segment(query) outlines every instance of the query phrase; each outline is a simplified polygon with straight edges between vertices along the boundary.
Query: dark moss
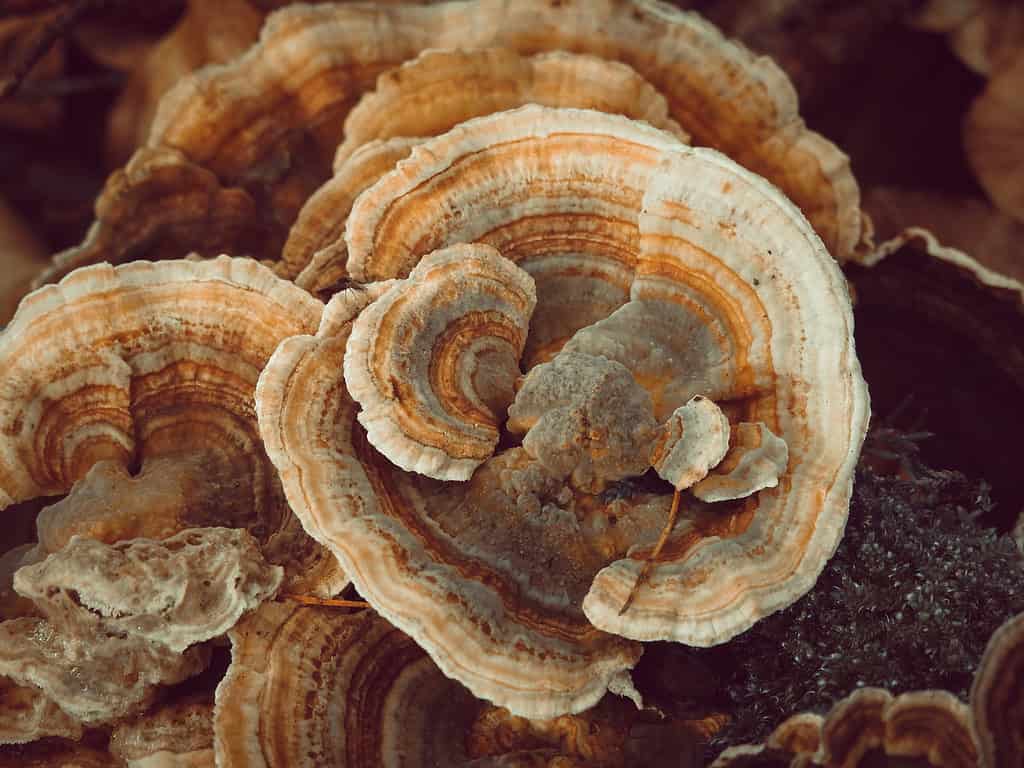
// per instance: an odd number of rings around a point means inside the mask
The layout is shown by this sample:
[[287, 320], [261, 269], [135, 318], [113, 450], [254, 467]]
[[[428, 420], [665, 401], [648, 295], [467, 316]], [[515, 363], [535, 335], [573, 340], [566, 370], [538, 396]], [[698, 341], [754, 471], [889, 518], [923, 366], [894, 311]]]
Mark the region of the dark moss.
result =
[[966, 700], [974, 671], [990, 635], [1007, 617], [1024, 610], [1024, 570], [1020, 566], [1020, 555], [1012, 540], [978, 524], [975, 519], [989, 511], [992, 504], [986, 483], [970, 481], [956, 472], [934, 471], [917, 465], [907, 480], [881, 476], [864, 467], [857, 474], [846, 535], [813, 590], [793, 606], [758, 623], [753, 629], [721, 648], [688, 651], [718, 674], [736, 717], [711, 746], [715, 753], [726, 746], [763, 740], [777, 723], [799, 711], [826, 712], [836, 701], [860, 686], [883, 686], [896, 693], [927, 688], [947, 689]]

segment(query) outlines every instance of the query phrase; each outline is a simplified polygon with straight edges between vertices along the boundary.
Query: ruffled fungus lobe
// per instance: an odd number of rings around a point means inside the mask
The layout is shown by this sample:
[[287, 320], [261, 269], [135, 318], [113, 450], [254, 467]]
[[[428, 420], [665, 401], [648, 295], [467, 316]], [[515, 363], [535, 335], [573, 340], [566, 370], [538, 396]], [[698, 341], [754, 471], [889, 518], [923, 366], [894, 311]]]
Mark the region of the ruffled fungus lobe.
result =
[[358, 416], [371, 444], [398, 467], [443, 480], [464, 480], [495, 451], [504, 414], [511, 400], [536, 296], [532, 278], [489, 246], [461, 244], [436, 251], [420, 261], [407, 279], [392, 286], [358, 316], [347, 344], [344, 365], [345, 384], [354, 399], [363, 407]]
[[65, 712], [84, 722], [100, 723], [141, 711], [154, 697], [156, 685], [179, 682], [203, 669], [209, 654], [200, 644], [222, 634], [244, 614], [275, 593], [281, 579], [281, 568], [267, 565], [250, 535], [240, 530], [210, 528], [185, 531], [162, 542], [140, 539], [111, 545], [76, 537], [64, 550], [17, 572], [15, 584], [20, 593], [34, 600], [46, 619], [14, 619], [0, 624], [0, 673], [20, 684], [38, 687]]
[[481, 705], [461, 686], [445, 677], [431, 662], [429, 658], [412, 640], [369, 611], [353, 614], [268, 603], [232, 630], [232, 664], [217, 690], [214, 728], [217, 765], [226, 768], [318, 768], [325, 765], [352, 768], [456, 766], [468, 759], [463, 739]]
[[[677, 123], [699, 144], [716, 148], [775, 183], [805, 212], [831, 252], [842, 262], [857, 256], [864, 238], [858, 189], [845, 154], [803, 124], [792, 84], [774, 63], [729, 40], [701, 17], [652, 0], [480, 1], [417, 5], [297, 5], [271, 14], [254, 48], [225, 65], [204, 68], [183, 79], [161, 99], [147, 143], [126, 166], [127, 175], [114, 173], [100, 199], [110, 203], [97, 211], [97, 223], [83, 244], [60, 255], [45, 280], [54, 280], [76, 266], [103, 261], [123, 261], [131, 254], [154, 258], [196, 250], [208, 255], [222, 250], [277, 258], [283, 238], [305, 201], [329, 175], [330, 157], [341, 140], [345, 116], [382, 73], [415, 58], [429, 48], [458, 49], [504, 48], [522, 55], [563, 51], [602, 57], [614, 74], [617, 62], [636, 71], [615, 76], [628, 90], [608, 105], [649, 102], [655, 109], [640, 117], [658, 118], [657, 99], [638, 82], [647, 81], [667, 102], [666, 126]], [[153, 152], [178, 151], [189, 167], [184, 180], [154, 182], [146, 170]], [[195, 197], [211, 202], [205, 207], [181, 201]], [[582, 79], [594, 76], [581, 67]]]
[[[582, 710], [596, 702], [619, 672], [634, 666], [641, 648], [596, 630], [559, 595], [559, 579], [567, 577], [558, 569], [550, 576], [533, 562], [547, 558], [562, 563], [580, 538], [557, 525], [524, 527], [494, 498], [496, 514], [479, 516], [460, 504], [461, 494], [473, 494], [473, 484], [444, 485], [398, 470], [372, 448], [357, 422], [358, 407], [346, 391], [341, 371], [355, 316], [390, 287], [385, 283], [338, 293], [325, 308], [318, 335], [287, 339], [272, 356], [257, 388], [257, 406], [267, 451], [278, 468], [288, 496], [311, 536], [330, 546], [363, 595], [391, 622], [413, 636], [445, 673], [466, 685], [478, 696], [492, 699], [525, 716], [544, 717]], [[449, 526], [461, 524], [460, 509], [469, 514], [464, 547], [432, 518], [447, 512]], [[507, 535], [521, 528], [524, 535], [536, 531], [535, 545], [509, 549]], [[501, 487], [484, 484], [485, 501], [500, 495]], [[508, 452], [486, 462], [475, 477], [506, 457]], [[656, 512], [651, 536], [664, 519], [664, 509]], [[515, 551], [530, 561], [508, 561]], [[512, 471], [508, 483], [524, 482]]]
[[259, 197], [270, 202], [305, 188], [305, 196], [324, 178], [326, 159], [339, 142], [343, 119], [361, 94], [372, 88], [379, 73], [416, 57], [426, 48], [504, 48], [524, 54], [560, 50], [595, 55], [629, 65], [667, 99], [669, 117], [692, 135], [695, 142], [717, 148], [778, 185], [806, 214], [831, 251], [842, 261], [853, 257], [863, 234], [857, 188], [844, 155], [822, 137], [808, 130], [799, 116], [796, 95], [788, 79], [774, 63], [730, 41], [699, 16], [648, 0], [569, 0], [565, 2], [482, 0], [457, 4], [356, 7], [342, 5], [286, 8], [270, 16], [257, 46], [229, 65], [196, 72], [169, 92], [159, 106], [149, 145], [175, 148], [228, 183], [260, 189]]
[[15, 590], [39, 605], [47, 619], [56, 626], [67, 626], [82, 609], [102, 616], [106, 630], [159, 643], [177, 652], [226, 632], [244, 614], [275, 594], [282, 578], [282, 568], [266, 564], [254, 539], [243, 530], [219, 528], [189, 529], [162, 541], [135, 539], [109, 545], [92, 539], [75, 537], [66, 547], [37, 564], [24, 567], [15, 574]]
[[918, 759], [943, 768], [975, 768], [978, 764], [978, 755], [972, 735], [968, 708], [954, 696], [944, 691], [924, 691], [908, 693], [895, 697], [883, 689], [862, 688], [836, 704], [824, 718], [808, 714], [793, 716], [780, 725], [762, 746], [745, 745], [726, 749], [713, 764], [713, 768], [773, 766], [820, 766], [824, 768], [851, 768], [875, 764], [879, 757], [888, 758]]
[[1024, 676], [1024, 613], [1004, 623], [991, 637], [976, 675], [971, 692], [971, 711], [982, 764], [986, 768], [1016, 768], [1024, 764], [1024, 697], [1021, 693], [1020, 683]]
[[93, 623], [90, 631], [84, 628], [78, 629], [78, 636], [57, 628], [43, 620], [25, 618], [0, 623], [0, 673], [19, 684], [37, 688], [67, 714], [85, 724], [101, 724], [141, 712], [152, 702], [159, 686], [179, 683], [201, 672], [209, 663], [209, 649], [204, 646], [191, 647], [183, 653], [176, 653], [157, 643], [109, 634], [97, 623]]
[[0, 341], [0, 509], [27, 499], [71, 493], [56, 509], [39, 516], [40, 541], [59, 548], [75, 532], [110, 542], [134, 536], [165, 536], [189, 527], [218, 526], [246, 528], [255, 534], [271, 561], [285, 566], [290, 588], [333, 594], [346, 582], [335, 561], [306, 536], [285, 502], [275, 470], [262, 449], [252, 399], [259, 371], [281, 339], [315, 328], [319, 303], [252, 260], [222, 257], [208, 262], [176, 261], [85, 268], [26, 297]]

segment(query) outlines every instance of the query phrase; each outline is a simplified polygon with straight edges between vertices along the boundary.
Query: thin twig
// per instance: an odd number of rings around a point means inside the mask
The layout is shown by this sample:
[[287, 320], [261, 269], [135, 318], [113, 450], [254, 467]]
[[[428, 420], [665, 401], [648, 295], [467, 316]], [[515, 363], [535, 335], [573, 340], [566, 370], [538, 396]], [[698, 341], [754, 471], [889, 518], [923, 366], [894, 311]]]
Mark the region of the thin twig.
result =
[[56, 6], [64, 4], [68, 0], [0, 0], [0, 20], [5, 20], [18, 17], [36, 15], [51, 10]]
[[24, 80], [14, 96], [20, 101], [30, 102], [81, 93], [119, 88], [125, 81], [125, 74], [117, 71], [95, 75], [72, 77], [63, 77], [41, 80]]
[[288, 599], [306, 605], [326, 607], [359, 608], [370, 608], [369, 603], [363, 601], [359, 601], [340, 599], [332, 599], [285, 593], [278, 596], [282, 599]]
[[7, 98], [14, 94], [34, 67], [48, 52], [52, 47], [85, 12], [103, 4], [107, 0], [75, 0], [75, 2], [60, 10], [48, 24], [42, 29], [37, 38], [14, 65], [9, 75], [0, 80], [0, 99]]
[[634, 584], [626, 600], [618, 612], [620, 616], [626, 612], [632, 603], [639, 588], [647, 578], [653, 562], [660, 554], [676, 524], [680, 502], [680, 492], [677, 488], [674, 493], [668, 520], [654, 548], [645, 560]]

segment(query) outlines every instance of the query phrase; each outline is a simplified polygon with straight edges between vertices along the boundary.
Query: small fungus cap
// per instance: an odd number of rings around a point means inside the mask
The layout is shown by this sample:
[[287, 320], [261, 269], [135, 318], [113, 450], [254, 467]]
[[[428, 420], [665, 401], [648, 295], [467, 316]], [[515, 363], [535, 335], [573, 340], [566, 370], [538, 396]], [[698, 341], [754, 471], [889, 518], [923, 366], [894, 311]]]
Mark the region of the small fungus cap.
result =
[[690, 488], [708, 475], [709, 471], [720, 463], [728, 450], [730, 430], [728, 418], [713, 401], [698, 395], [675, 411], [664, 426], [664, 434], [656, 449], [653, 465], [660, 476], [678, 490]]
[[537, 296], [532, 278], [489, 246], [461, 244], [437, 251], [422, 259], [407, 279], [395, 284], [359, 314], [348, 341], [344, 367], [346, 387], [362, 408], [358, 417], [374, 447], [398, 467], [443, 480], [465, 480], [494, 451], [505, 412], [513, 397], [513, 384], [520, 374], [519, 363]]

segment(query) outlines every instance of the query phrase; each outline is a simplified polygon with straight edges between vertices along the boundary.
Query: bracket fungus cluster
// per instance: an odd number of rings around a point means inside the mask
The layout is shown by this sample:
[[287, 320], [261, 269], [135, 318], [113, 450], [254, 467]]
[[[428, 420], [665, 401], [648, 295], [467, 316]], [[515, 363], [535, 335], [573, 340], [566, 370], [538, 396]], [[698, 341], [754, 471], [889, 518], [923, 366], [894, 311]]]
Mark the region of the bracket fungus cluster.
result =
[[529, 103], [598, 109], [645, 121], [723, 152], [776, 184], [802, 209], [831, 252], [841, 261], [861, 258], [871, 233], [860, 210], [859, 193], [845, 154], [803, 124], [792, 84], [773, 62], [728, 39], [702, 18], [656, 0], [521, 0], [459, 0], [455, 2], [295, 5], [269, 15], [256, 44], [245, 54], [186, 76], [161, 99], [145, 142], [121, 172], [112, 176], [97, 205], [97, 222], [83, 243], [59, 254], [38, 281], [54, 281], [79, 265], [136, 258], [174, 258], [193, 250], [209, 256], [225, 251], [278, 262], [290, 278], [316, 254], [306, 246], [327, 236], [306, 213], [303, 208], [331, 173], [331, 159], [341, 143], [339, 163], [371, 139], [435, 136], [466, 119]]
[[[623, 765], [631, 719], [601, 714], [614, 692], [644, 708], [631, 674], [649, 641], [721, 645], [807, 593], [840, 543], [870, 406], [854, 345], [852, 301], [843, 266], [856, 278], [889, 253], [921, 246], [914, 230], [875, 251], [846, 155], [803, 124], [792, 85], [774, 63], [727, 39], [700, 17], [655, 0], [456, 0], [445, 2], [295, 4], [268, 15], [258, 40], [240, 56], [267, 4], [246, 2], [249, 22], [213, 65], [188, 75], [161, 99], [146, 139], [98, 197], [95, 223], [81, 244], [56, 256], [19, 308], [0, 338], [0, 510], [33, 504], [36, 541], [0, 562], [0, 742], [82, 741], [101, 728], [110, 757], [125, 765], [184, 764], [230, 766]], [[763, 746], [725, 753], [718, 764], [857, 765], [879, 750], [947, 765], [1020, 763], [1019, 704], [1003, 678], [1023, 635], [1016, 624], [994, 638], [969, 708], [948, 694], [858, 691], [827, 715], [791, 718]], [[228, 647], [232, 660], [218, 686], [194, 681]], [[371, 610], [335, 612], [349, 584]], [[958, 260], [944, 260], [1001, 295], [1010, 291]], [[319, 608], [273, 601], [293, 596]]]
[[[526, 716], [547, 717], [592, 706], [608, 688], [628, 690], [625, 674], [642, 650], [633, 640], [672, 639], [699, 645], [721, 643], [809, 589], [842, 532], [854, 464], [867, 421], [867, 396], [853, 349], [848, 293], [836, 264], [796, 207], [765, 181], [713, 151], [690, 148], [668, 133], [626, 118], [593, 111], [528, 106], [465, 122], [421, 144], [355, 201], [346, 223], [347, 270], [366, 286], [337, 293], [323, 311], [318, 333], [285, 340], [268, 362], [256, 390], [260, 428], [294, 510], [314, 538], [329, 547], [369, 604], [426, 649], [441, 669], [479, 695]], [[631, 591], [670, 512], [680, 518], [632, 600]], [[672, 493], [695, 488], [682, 504]]]

